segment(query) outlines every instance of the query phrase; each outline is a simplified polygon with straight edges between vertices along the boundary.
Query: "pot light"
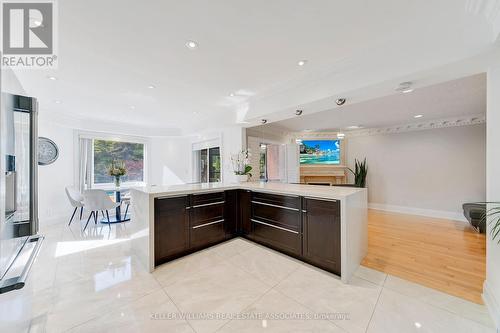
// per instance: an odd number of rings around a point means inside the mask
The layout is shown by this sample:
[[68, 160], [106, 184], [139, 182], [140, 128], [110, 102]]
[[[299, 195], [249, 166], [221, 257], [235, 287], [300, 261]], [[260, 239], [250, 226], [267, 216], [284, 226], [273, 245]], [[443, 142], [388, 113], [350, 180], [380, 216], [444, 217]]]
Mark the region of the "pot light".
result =
[[151, 85], [148, 86], [148, 89], [155, 89], [156, 87], [156, 86], [151, 84]]
[[133, 105], [130, 105], [129, 108], [133, 110], [137, 108]]
[[421, 118], [424, 116], [421, 114], [417, 114], [419, 115], [414, 115], [414, 118], [419, 119], [417, 118]]
[[398, 87], [397, 86], [396, 91], [403, 93], [409, 93], [414, 91], [414, 88], [412, 87], [413, 83], [409, 81], [408, 82], [404, 82], [400, 83]]
[[192, 49], [196, 49], [198, 47], [198, 43], [194, 41], [190, 40], [188, 41], [187, 41], [185, 45], [186, 45], [187, 48]]
[[346, 100], [345, 98], [338, 98], [340, 99], [336, 99], [336, 101], [335, 101], [338, 106], [341, 106], [345, 104]]
[[298, 61], [297, 65], [300, 66], [304, 66], [307, 62], [307, 60], [301, 60], [299, 61]]
[[234, 97], [236, 95], [234, 93], [230, 93], [229, 95], [230, 97]]
[[57, 79], [57, 77], [53, 76], [49, 76], [47, 77], [49, 80], [56, 81]]
[[55, 104], [59, 104], [62, 102], [59, 100], [55, 100], [54, 102]]

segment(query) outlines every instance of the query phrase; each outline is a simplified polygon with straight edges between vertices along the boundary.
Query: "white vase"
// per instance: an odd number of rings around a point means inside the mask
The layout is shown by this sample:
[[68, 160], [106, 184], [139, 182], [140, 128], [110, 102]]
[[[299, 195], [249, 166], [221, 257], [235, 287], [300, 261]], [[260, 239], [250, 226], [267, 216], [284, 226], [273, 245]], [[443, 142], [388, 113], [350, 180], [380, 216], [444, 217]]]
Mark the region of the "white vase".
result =
[[236, 176], [238, 183], [240, 183], [247, 182], [248, 180], [248, 175], [236, 175]]

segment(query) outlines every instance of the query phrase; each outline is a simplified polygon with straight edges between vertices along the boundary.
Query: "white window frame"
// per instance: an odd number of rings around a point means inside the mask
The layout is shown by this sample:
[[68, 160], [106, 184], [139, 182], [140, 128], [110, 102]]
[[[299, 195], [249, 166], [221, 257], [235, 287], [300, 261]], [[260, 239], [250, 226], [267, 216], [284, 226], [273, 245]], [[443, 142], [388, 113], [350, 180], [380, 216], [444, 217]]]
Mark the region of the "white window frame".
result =
[[[121, 188], [127, 188], [141, 186], [145, 186], [148, 182], [150, 171], [150, 142], [148, 138], [141, 137], [107, 133], [80, 131], [75, 131], [75, 150], [76, 154], [75, 165], [79, 165], [78, 161], [79, 159], [79, 142], [80, 138], [96, 140], [107, 140], [112, 141], [134, 143], [143, 144], [144, 148], [144, 152], [143, 181], [141, 182], [136, 181], [132, 182], [121, 182]], [[92, 189], [110, 189], [115, 187], [113, 183], [102, 183], [98, 184], [94, 183], [94, 145], [92, 144], [91, 164], [92, 166], [90, 178]], [[78, 170], [75, 171], [75, 179], [78, 179]]]
[[200, 141], [192, 142], [192, 167], [193, 181], [205, 184], [210, 184], [209, 178], [210, 180], [209, 173], [207, 176], [207, 182], [201, 182], [201, 171], [196, 168], [200, 166], [196, 164], [197, 156], [198, 151], [205, 149], [208, 149], [207, 154], [207, 161], [209, 161], [210, 155], [209, 148], [219, 148], [220, 160], [221, 167], [220, 174], [220, 178], [219, 182], [212, 182], [215, 183], [223, 183], [223, 173], [224, 175], [223, 163], [224, 162], [223, 155], [222, 138], [219, 136], [213, 138]]

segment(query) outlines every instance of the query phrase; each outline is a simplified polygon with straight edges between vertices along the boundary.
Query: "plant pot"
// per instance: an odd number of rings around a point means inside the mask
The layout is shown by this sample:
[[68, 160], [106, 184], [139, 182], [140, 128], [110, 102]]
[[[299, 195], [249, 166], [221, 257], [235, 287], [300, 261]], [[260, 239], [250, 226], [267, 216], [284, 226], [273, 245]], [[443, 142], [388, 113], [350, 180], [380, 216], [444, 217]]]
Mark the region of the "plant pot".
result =
[[248, 181], [248, 175], [236, 175], [236, 176], [238, 183], [243, 183]]

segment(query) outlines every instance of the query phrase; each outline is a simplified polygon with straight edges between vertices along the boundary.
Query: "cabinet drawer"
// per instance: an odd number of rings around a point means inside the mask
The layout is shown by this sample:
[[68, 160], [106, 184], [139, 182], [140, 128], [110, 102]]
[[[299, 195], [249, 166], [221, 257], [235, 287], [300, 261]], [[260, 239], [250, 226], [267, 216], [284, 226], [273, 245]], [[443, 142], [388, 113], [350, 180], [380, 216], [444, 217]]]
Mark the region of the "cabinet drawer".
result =
[[223, 191], [221, 192], [216, 192], [200, 194], [193, 194], [191, 197], [191, 205], [195, 208], [201, 206], [213, 204], [220, 202], [224, 202], [225, 198], [225, 195]]
[[283, 251], [297, 256], [301, 254], [301, 236], [300, 232], [271, 224], [256, 219], [252, 219], [252, 233], [251, 238], [255, 240], [271, 247], [279, 251]]
[[190, 248], [198, 248], [205, 247], [210, 245], [221, 241], [225, 239], [226, 234], [224, 228], [224, 219], [213, 221], [191, 227], [190, 232]]
[[203, 224], [209, 222], [217, 220], [224, 219], [224, 203], [217, 202], [209, 205], [197, 207], [191, 209], [191, 226], [195, 226]]
[[296, 211], [300, 210], [300, 196], [282, 195], [274, 194], [259, 192], [252, 192], [252, 201], [259, 202], [265, 204], [289, 208]]
[[275, 225], [294, 230], [295, 231], [300, 232], [300, 215], [299, 211], [274, 206], [256, 201], [252, 201], [252, 217], [258, 220]]

